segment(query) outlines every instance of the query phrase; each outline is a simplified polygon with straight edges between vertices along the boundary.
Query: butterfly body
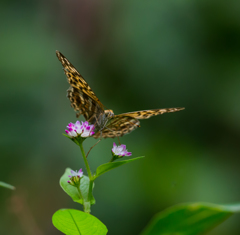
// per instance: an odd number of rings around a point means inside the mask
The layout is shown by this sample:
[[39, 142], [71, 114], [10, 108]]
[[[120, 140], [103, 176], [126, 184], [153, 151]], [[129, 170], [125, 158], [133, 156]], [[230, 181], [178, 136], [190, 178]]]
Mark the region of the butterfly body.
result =
[[95, 125], [95, 127], [98, 131], [102, 131], [107, 125], [109, 122], [114, 116], [114, 114], [112, 110], [104, 110], [104, 112], [100, 114], [98, 118], [93, 120], [88, 120], [90, 123]]
[[147, 119], [153, 116], [159, 115], [165, 113], [174, 112], [179, 111], [185, 108], [176, 108], [156, 109], [139, 111], [126, 113], [115, 115], [112, 110], [105, 110], [103, 105], [82, 76], [68, 60], [65, 56], [58, 51], [55, 52], [60, 62], [62, 63], [64, 71], [67, 77], [70, 87], [67, 91], [68, 93], [67, 97], [68, 97], [70, 101], [72, 106], [76, 112], [76, 116], [79, 117], [81, 114], [90, 123], [95, 125], [96, 131], [94, 138], [111, 138], [118, 137], [122, 136], [131, 132], [137, 128], [140, 127], [140, 123], [139, 119]]

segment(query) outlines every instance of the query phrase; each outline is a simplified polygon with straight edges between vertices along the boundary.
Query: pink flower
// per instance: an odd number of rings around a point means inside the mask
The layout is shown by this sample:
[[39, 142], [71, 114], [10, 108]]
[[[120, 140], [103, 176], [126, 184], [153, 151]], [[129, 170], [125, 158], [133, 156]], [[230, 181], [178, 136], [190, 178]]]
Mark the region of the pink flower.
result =
[[123, 145], [117, 146], [114, 142], [113, 145], [112, 151], [113, 155], [116, 155], [120, 157], [127, 156], [131, 156], [132, 154], [132, 153], [127, 151], [126, 146], [127, 145]]
[[89, 125], [87, 121], [83, 122], [82, 121], [82, 125], [78, 120], [75, 124], [73, 123], [69, 123], [67, 127], [69, 129], [65, 130], [65, 131], [69, 137], [73, 138], [79, 136], [83, 137], [84, 138], [92, 136], [95, 132], [93, 131], [95, 127], [93, 126], [95, 125]]
[[83, 175], [83, 172], [81, 168], [79, 171], [75, 171], [71, 170], [71, 175], [67, 176], [71, 179], [68, 181], [67, 182], [71, 185], [77, 187], [80, 185], [80, 180]]
[[71, 170], [71, 175], [67, 176], [70, 178], [74, 176], [76, 176], [80, 178], [84, 175], [83, 174], [82, 167], [79, 171], [75, 171]]

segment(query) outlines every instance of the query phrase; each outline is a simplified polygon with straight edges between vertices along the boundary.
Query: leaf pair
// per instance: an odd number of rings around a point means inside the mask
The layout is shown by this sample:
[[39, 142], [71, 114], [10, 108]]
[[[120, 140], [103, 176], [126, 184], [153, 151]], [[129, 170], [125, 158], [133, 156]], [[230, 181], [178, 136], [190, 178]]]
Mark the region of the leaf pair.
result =
[[[180, 204], [167, 209], [156, 215], [140, 235], [189, 235], [201, 235], [213, 228], [233, 214], [240, 211], [240, 204], [232, 205], [221, 205], [206, 203], [188, 203], [184, 204]], [[53, 225], [65, 234], [70, 235], [106, 235], [108, 231], [105, 225], [95, 217], [80, 211], [69, 209], [64, 209], [56, 212], [53, 216]]]
[[[171, 207], [156, 215], [143, 231], [140, 235], [173, 235], [177, 234], [186, 235], [202, 235], [222, 222], [235, 213], [240, 211], [240, 204], [232, 205], [220, 205], [208, 203], [184, 203], [186, 204], [181, 204]], [[54, 226], [67, 235], [106, 235], [108, 231], [105, 225], [95, 217], [81, 211], [70, 209], [63, 209], [56, 212], [52, 218]], [[71, 168], [67, 168], [60, 180], [60, 184], [63, 189], [74, 201], [82, 204], [83, 202], [76, 188], [67, 183]], [[98, 167], [94, 176], [94, 180], [101, 175], [115, 168], [138, 159], [143, 158], [141, 157], [131, 159], [122, 161], [106, 163]], [[82, 177], [80, 187], [84, 200], [87, 199], [89, 187], [89, 179], [86, 175]], [[91, 200], [91, 204], [95, 204], [95, 200], [92, 196]]]

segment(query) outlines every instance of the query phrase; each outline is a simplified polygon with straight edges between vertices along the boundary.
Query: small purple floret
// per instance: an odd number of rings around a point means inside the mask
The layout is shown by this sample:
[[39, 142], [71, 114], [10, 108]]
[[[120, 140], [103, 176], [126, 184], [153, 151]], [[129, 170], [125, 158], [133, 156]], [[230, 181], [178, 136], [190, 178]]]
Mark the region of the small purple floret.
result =
[[75, 123], [69, 123], [66, 130], [65, 131], [69, 137], [73, 138], [74, 137], [80, 136], [84, 138], [92, 136], [94, 134], [96, 134], [93, 131], [95, 127], [93, 126], [95, 125], [89, 125], [89, 123], [87, 121], [80, 123], [80, 121], [78, 121], [74, 124]]
[[132, 153], [127, 151], [126, 146], [127, 145], [123, 145], [117, 146], [114, 142], [113, 144], [112, 153], [115, 155], [123, 157], [124, 156], [131, 156], [132, 154]]
[[75, 171], [71, 170], [70, 173], [71, 171], [71, 175], [68, 176], [70, 177], [76, 176], [80, 178], [83, 176], [83, 172], [81, 168], [79, 171]]

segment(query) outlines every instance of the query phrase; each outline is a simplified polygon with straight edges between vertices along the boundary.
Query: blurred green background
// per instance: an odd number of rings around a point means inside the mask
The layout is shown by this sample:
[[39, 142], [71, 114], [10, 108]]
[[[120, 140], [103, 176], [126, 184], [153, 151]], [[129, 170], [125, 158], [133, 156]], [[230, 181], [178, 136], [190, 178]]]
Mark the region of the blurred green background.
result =
[[[0, 187], [0, 234], [23, 235], [62, 234], [51, 224], [51, 218], [54, 212], [61, 208], [83, 209], [63, 192], [59, 185], [59, 179], [67, 166], [77, 170], [84, 165], [79, 148], [62, 135], [68, 122], [76, 122], [75, 114], [66, 95], [66, 91], [69, 87], [60, 63], [56, 57], [55, 50], [61, 51], [82, 74], [104, 105], [118, 113], [155, 108], [186, 107], [184, 111], [164, 115], [141, 121], [141, 127], [129, 135], [124, 136], [121, 140], [135, 157], [145, 155], [145, 158], [107, 173], [97, 179], [94, 191], [97, 204], [92, 207], [92, 213], [102, 221], [109, 229], [109, 234], [120, 235], [137, 235], [145, 226], [154, 214], [170, 206], [183, 202], [203, 201], [217, 203], [231, 203], [240, 201], [239, 167], [240, 143], [240, 2], [236, 0], [224, 1], [209, 0], [189, 1], [185, 0], [151, 1], [124, 0], [120, 1], [75, 0], [7, 1], [1, 0], [0, 5], [0, 63], [1, 145], [0, 179], [17, 187], [15, 192]], [[114, 139], [106, 139], [96, 146], [88, 157], [92, 172], [99, 165], [108, 161], [112, 157], [110, 152]], [[239, 215], [236, 215], [209, 233], [210, 235], [240, 234]], [[83, 143], [86, 151], [97, 141], [92, 138]]]

